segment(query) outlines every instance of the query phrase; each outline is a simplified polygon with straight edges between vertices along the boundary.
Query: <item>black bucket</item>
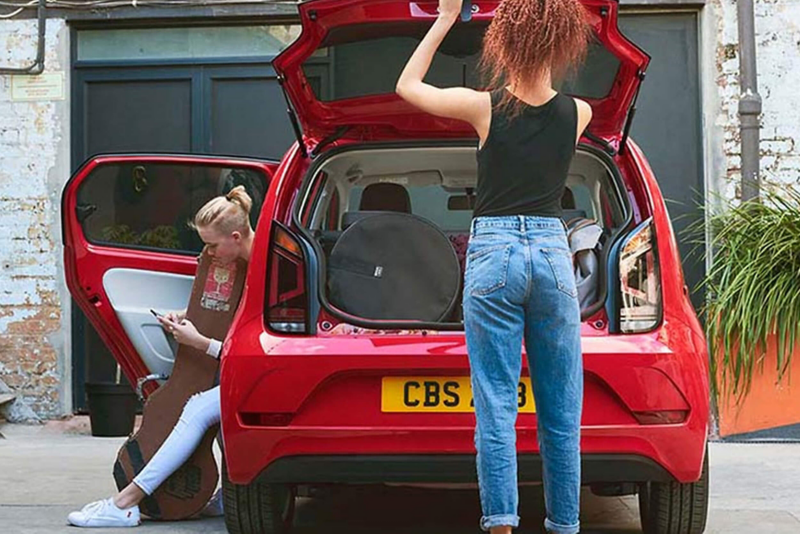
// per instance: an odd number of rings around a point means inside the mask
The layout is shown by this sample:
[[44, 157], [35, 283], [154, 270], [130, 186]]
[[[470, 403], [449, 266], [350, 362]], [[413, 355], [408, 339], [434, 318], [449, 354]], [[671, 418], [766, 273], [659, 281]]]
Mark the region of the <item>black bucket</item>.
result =
[[89, 410], [92, 436], [103, 437], [122, 437], [130, 435], [133, 430], [138, 403], [136, 394], [127, 383], [118, 384], [110, 383], [85, 383]]

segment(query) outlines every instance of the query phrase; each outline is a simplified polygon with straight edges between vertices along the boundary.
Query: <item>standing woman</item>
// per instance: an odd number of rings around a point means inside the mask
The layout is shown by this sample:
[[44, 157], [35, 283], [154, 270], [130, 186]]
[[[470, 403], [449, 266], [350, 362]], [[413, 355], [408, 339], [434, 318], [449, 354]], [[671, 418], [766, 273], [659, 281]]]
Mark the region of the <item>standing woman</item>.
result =
[[580, 313], [570, 251], [562, 218], [561, 200], [574, 150], [592, 115], [590, 104], [556, 92], [552, 84], [578, 65], [585, 56], [591, 32], [580, 0], [503, 0], [485, 35], [481, 65], [488, 76], [489, 92], [460, 87], [440, 89], [423, 82], [435, 52], [459, 16], [462, 0], [439, 0], [439, 16], [413, 54], [397, 82], [396, 92], [411, 104], [434, 115], [463, 120], [472, 125], [479, 137], [477, 188], [464, 283], [463, 310], [477, 423], [475, 436], [478, 478], [483, 515], [480, 526], [493, 534], [506, 534], [519, 524], [516, 437], [515, 428], [523, 339], [525, 344], [537, 409], [539, 450], [542, 455], [547, 532], [558, 534], [579, 533], [580, 453], [580, 424], [583, 394], [583, 375], [580, 336]]

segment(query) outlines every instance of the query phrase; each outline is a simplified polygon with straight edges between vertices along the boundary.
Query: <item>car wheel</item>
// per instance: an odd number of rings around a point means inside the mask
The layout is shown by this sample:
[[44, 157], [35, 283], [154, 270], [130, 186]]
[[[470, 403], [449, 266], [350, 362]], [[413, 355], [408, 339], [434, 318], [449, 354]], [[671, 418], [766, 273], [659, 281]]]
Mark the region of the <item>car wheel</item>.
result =
[[226, 468], [223, 461], [222, 476], [223, 504], [226, 527], [230, 534], [284, 534], [290, 530], [294, 516], [295, 506], [295, 490], [292, 486], [254, 482], [247, 485], [238, 485], [231, 482], [228, 477]]
[[705, 531], [708, 511], [708, 498], [709, 478], [708, 453], [706, 449], [701, 476], [697, 482], [685, 484], [674, 482], [649, 482], [640, 486], [639, 495], [640, 515], [644, 534], [700, 534]]

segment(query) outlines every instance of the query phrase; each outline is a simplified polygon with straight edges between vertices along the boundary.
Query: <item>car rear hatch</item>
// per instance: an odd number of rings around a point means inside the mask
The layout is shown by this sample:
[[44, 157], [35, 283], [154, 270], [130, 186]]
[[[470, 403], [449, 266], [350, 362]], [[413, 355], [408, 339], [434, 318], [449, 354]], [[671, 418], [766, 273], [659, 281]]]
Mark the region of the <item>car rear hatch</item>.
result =
[[[437, 2], [397, 0], [312, 0], [298, 6], [303, 29], [298, 39], [275, 59], [274, 65], [306, 138], [303, 143], [313, 145], [330, 136], [348, 136], [372, 140], [406, 138], [462, 138], [475, 136], [471, 126], [460, 121], [435, 117], [413, 107], [394, 93], [395, 83], [405, 63], [437, 15]], [[592, 105], [594, 113], [588, 131], [617, 146], [622, 138], [650, 57], [620, 33], [617, 24], [618, 2], [614, 0], [583, 0], [596, 38], [578, 75], [558, 88], [563, 92], [584, 99]], [[471, 22], [460, 22], [451, 30], [434, 59], [427, 81], [439, 86], [483, 87], [477, 69], [483, 35], [500, 2], [478, 0], [474, 4]]]

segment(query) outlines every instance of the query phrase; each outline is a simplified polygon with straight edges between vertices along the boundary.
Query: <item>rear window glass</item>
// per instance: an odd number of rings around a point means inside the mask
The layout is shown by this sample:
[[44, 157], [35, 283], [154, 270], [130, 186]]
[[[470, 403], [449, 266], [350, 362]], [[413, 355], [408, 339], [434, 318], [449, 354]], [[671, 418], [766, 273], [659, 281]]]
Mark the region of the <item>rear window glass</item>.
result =
[[[312, 87], [318, 100], [329, 101], [373, 95], [394, 93], [396, 82], [405, 64], [429, 28], [429, 24], [405, 23], [399, 24], [363, 24], [336, 28], [330, 32], [315, 54], [303, 64], [306, 78], [322, 77], [325, 82]], [[427, 82], [440, 87], [463, 86], [480, 89], [484, 86], [477, 68], [486, 24], [471, 24], [454, 27], [445, 39], [436, 55], [426, 78]], [[596, 99], [607, 96], [612, 87], [621, 62], [598, 42], [593, 42], [586, 60], [574, 78], [561, 84], [558, 90], [576, 96]]]

